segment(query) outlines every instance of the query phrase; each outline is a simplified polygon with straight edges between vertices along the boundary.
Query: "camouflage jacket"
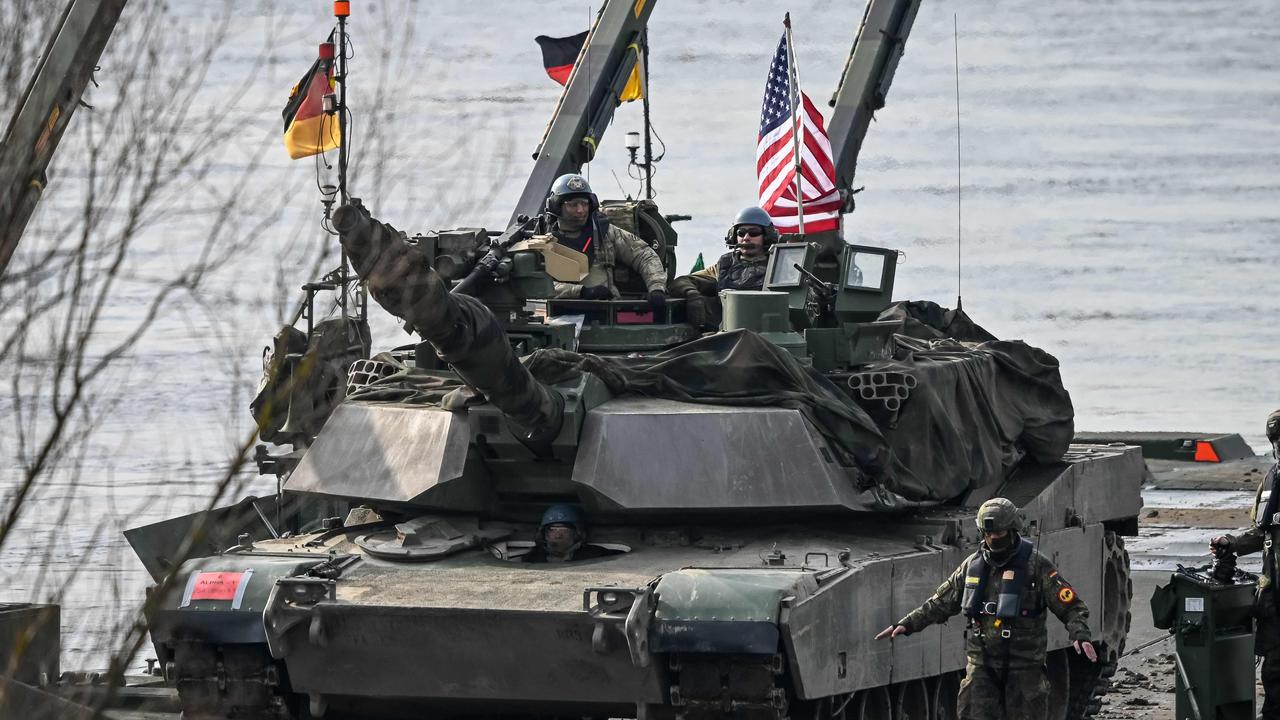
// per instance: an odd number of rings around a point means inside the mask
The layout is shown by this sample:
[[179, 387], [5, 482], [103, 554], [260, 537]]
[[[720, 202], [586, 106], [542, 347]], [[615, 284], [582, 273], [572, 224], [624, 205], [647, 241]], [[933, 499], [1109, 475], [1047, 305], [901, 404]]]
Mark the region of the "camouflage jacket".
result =
[[1259, 514], [1264, 512], [1267, 490], [1276, 491], [1272, 486], [1275, 478], [1280, 472], [1280, 462], [1270, 468], [1259, 484], [1250, 516], [1251, 521], [1248, 529], [1234, 538], [1233, 548], [1237, 554], [1244, 555], [1262, 551], [1264, 555], [1262, 566], [1263, 572], [1258, 581], [1254, 610], [1257, 620], [1255, 650], [1259, 656], [1280, 648], [1280, 607], [1276, 607], [1280, 600], [1275, 591], [1276, 560], [1275, 535], [1280, 533], [1279, 526], [1263, 527], [1259, 526]]
[[770, 256], [766, 253], [757, 258], [745, 258], [736, 250], [725, 254], [715, 263], [703, 269], [677, 278], [671, 282], [671, 294], [676, 297], [685, 297], [695, 295], [715, 296], [726, 283], [722, 281], [721, 273], [727, 268], [734, 277], [729, 284], [734, 285], [731, 289], [762, 289], [765, 269]]
[[[626, 266], [643, 278], [647, 291], [666, 290], [667, 273], [656, 252], [646, 243], [635, 235], [614, 225], [608, 223], [603, 242], [597, 247], [591, 267], [603, 270], [607, 284], [614, 298], [619, 298], [619, 292], [615, 284], [614, 269], [619, 262]], [[583, 288], [583, 283], [554, 282], [555, 298], [578, 298]]]
[[[1267, 531], [1259, 526], [1259, 514], [1265, 506], [1264, 494], [1272, 483], [1273, 479], [1280, 470], [1280, 462], [1270, 468], [1261, 481], [1257, 489], [1254, 504], [1250, 516], [1250, 527], [1243, 533], [1235, 537], [1234, 548], [1235, 552], [1240, 555], [1250, 554], [1264, 549]], [[1274, 532], [1280, 528], [1273, 528]]]
[[[1047, 643], [1046, 608], [1059, 618], [1066, 627], [1071, 640], [1088, 641], [1091, 635], [1088, 623], [1089, 608], [1048, 559], [1036, 550], [1027, 561], [1031, 573], [1023, 589], [1020, 607], [1034, 611], [1031, 616], [1004, 620], [1000, 627], [994, 617], [985, 615], [971, 621], [967, 639], [967, 655], [969, 663], [1002, 668], [1007, 653], [1007, 667], [1014, 670], [1040, 667], [1045, 661]], [[967, 558], [939, 587], [932, 597], [897, 623], [907, 628], [908, 632], [917, 632], [933, 624], [941, 623], [962, 612], [962, 600], [967, 572], [976, 553]], [[996, 601], [1000, 587], [1000, 576], [1004, 568], [989, 563], [983, 601]], [[1009, 637], [1003, 637], [1003, 630], [1009, 630]]]

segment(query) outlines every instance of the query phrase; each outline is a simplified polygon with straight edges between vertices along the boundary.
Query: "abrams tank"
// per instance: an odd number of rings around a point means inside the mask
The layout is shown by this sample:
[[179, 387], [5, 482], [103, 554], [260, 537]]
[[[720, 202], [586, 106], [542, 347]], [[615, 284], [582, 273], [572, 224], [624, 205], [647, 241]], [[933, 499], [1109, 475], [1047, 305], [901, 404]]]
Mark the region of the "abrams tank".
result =
[[[553, 275], [583, 267], [515, 225], [500, 237], [476, 230], [461, 257], [436, 235], [413, 241], [353, 203], [334, 214], [344, 247], [374, 299], [424, 341], [353, 365], [347, 393], [285, 481], [280, 499], [246, 501], [207, 524], [210, 545], [230, 548], [185, 563], [153, 596], [149, 621], [156, 652], [191, 718], [405, 718], [426, 716], [772, 718], [952, 718], [964, 660], [962, 621], [882, 643], [872, 636], [922, 602], [977, 544], [976, 507], [990, 496], [1007, 496], [1020, 507], [1029, 534], [1089, 603], [1102, 661], [1091, 665], [1072, 652], [1061, 624], [1050, 621], [1047, 669], [1056, 719], [1090, 717], [1125, 644], [1131, 592], [1123, 535], [1136, 534], [1143, 463], [1137, 447], [1072, 445], [1072, 412], [1053, 357], [1022, 342], [996, 340], [964, 315], [929, 303], [891, 303], [897, 253], [831, 239], [788, 238], [773, 247], [763, 292], [724, 293], [724, 331], [703, 336], [683, 322], [681, 300], [655, 312], [642, 302], [547, 299]], [[540, 516], [554, 505], [569, 505], [583, 516], [590, 559], [535, 563]], [[158, 581], [175, 562], [175, 520], [129, 537]], [[338, 508], [333, 517], [307, 518], [315, 508]]]

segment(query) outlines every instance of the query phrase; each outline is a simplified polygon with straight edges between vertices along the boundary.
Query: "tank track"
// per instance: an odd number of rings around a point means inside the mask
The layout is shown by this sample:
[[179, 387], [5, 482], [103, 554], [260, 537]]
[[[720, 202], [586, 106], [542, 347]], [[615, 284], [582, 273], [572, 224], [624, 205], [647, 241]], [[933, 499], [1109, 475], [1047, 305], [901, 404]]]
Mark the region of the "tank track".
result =
[[178, 692], [183, 720], [288, 720], [296, 716], [291, 712], [282, 689], [282, 679], [279, 670], [263, 648], [255, 646], [216, 646], [193, 642], [179, 642], [175, 648], [173, 667], [168, 672]]
[[788, 717], [789, 695], [785, 682], [786, 663], [782, 655], [676, 655], [669, 657], [670, 680], [669, 699], [677, 717], [683, 720], [717, 720], [732, 718], [742, 720], [783, 720]]

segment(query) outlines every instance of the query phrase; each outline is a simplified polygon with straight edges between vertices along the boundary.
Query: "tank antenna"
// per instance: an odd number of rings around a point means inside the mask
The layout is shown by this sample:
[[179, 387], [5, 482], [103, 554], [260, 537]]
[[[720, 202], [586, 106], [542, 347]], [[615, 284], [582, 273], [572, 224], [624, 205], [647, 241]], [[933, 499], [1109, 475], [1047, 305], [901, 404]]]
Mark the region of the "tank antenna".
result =
[[[588, 76], [588, 88], [594, 88], [591, 63], [589, 58], [590, 54], [590, 45], [595, 24], [595, 15], [593, 6], [588, 2], [588, 34], [585, 44], [583, 56], [583, 60], [586, 64]], [[587, 154], [584, 170], [584, 174], [589, 184], [591, 178], [590, 173], [591, 161], [593, 158], [594, 152]]]
[[958, 52], [958, 15], [953, 14], [953, 39], [955, 58], [956, 131], [957, 151], [957, 295], [956, 310], [962, 310], [962, 225], [961, 156], [960, 115], [960, 94]]

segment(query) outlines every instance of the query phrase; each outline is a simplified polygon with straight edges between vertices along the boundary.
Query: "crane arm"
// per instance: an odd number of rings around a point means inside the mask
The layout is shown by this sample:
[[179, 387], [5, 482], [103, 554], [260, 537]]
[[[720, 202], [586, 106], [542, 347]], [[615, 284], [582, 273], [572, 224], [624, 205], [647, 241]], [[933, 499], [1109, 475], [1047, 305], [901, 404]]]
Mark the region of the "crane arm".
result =
[[69, 0], [57, 24], [0, 144], [0, 272], [2, 276], [42, 193], [47, 180], [45, 172], [108, 40], [112, 34], [127, 0]]
[[641, 38], [657, 0], [608, 0], [599, 13], [534, 158], [535, 164], [512, 216], [512, 222], [521, 214], [532, 216], [538, 214], [554, 180], [562, 174], [576, 172], [591, 159], [619, 104], [619, 98], [635, 65], [640, 59]]
[[886, 97], [920, 4], [921, 0], [868, 0], [865, 13], [844, 68], [839, 85], [829, 104], [834, 108], [828, 128], [832, 146], [837, 186], [845, 197], [848, 208], [859, 152], [875, 112], [884, 106]]

